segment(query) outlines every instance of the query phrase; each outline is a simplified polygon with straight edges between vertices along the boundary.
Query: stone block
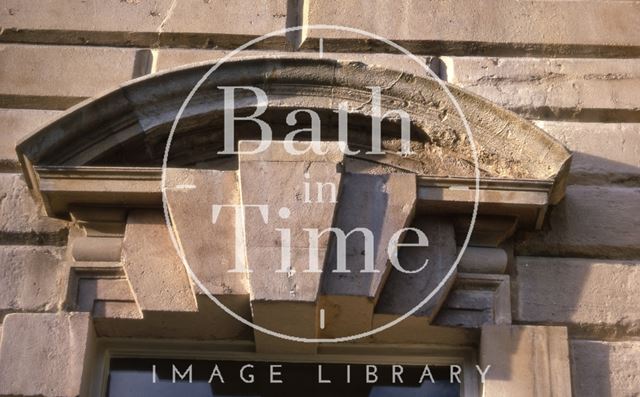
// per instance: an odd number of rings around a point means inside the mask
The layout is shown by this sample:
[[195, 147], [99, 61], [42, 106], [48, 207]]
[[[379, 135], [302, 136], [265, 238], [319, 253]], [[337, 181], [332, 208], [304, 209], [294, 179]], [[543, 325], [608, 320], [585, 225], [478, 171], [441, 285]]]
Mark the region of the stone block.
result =
[[[508, 254], [503, 248], [496, 248], [467, 246], [458, 265], [459, 271], [473, 273], [496, 274], [501, 274], [506, 272], [508, 261]], [[462, 247], [458, 247], [458, 255]]]
[[155, 32], [171, 5], [171, 0], [162, 0], [152, 3], [130, 1], [122, 2], [118, 0], [97, 1], [70, 1], [62, 4], [53, 0], [47, 0], [37, 3], [25, 3], [18, 0], [10, 0], [5, 2], [0, 18], [0, 22], [7, 30], [12, 28], [27, 31], [52, 30], [91, 31], [124, 31], [128, 32], [143, 31]]
[[637, 110], [640, 105], [637, 92], [640, 87], [640, 62], [636, 59], [518, 58], [451, 57], [443, 59], [446, 69], [447, 81], [479, 95], [499, 105], [515, 111], [527, 117], [581, 119], [592, 121], [638, 121]]
[[[435, 344], [463, 346], [478, 346], [480, 338], [480, 330], [467, 328], [429, 325], [421, 317], [410, 317], [364, 340], [382, 344], [397, 344], [412, 345], [414, 350], [418, 345], [431, 345]], [[373, 321], [373, 328], [381, 327], [398, 318], [398, 315], [383, 314], [375, 313]]]
[[74, 239], [72, 245], [72, 256], [76, 261], [99, 262], [119, 262], [121, 258], [122, 246], [122, 238], [118, 236], [114, 237], [110, 236], [102, 236], [98, 237], [79, 237]]
[[58, 314], [11, 314], [4, 319], [2, 339], [0, 343], [0, 396], [10, 396], [73, 397], [89, 395], [89, 390], [95, 356], [95, 333], [90, 315], [86, 313], [62, 313]]
[[[318, 299], [330, 233], [318, 234], [332, 226], [340, 193], [342, 177], [340, 166], [343, 156], [336, 142], [321, 143], [320, 148], [326, 154], [322, 155], [313, 152], [297, 155], [287, 153], [283, 142], [272, 142], [268, 150], [255, 154], [239, 154], [239, 169], [241, 193], [241, 201], [244, 207], [245, 235], [253, 318], [255, 323], [266, 328], [296, 337], [316, 337], [318, 330]], [[257, 350], [263, 352], [314, 352], [317, 345], [296, 343], [255, 332]], [[238, 148], [243, 153], [255, 148], [258, 143], [254, 141], [241, 141]], [[310, 237], [309, 229], [317, 231], [318, 235], [314, 243]], [[301, 151], [308, 143], [295, 143], [296, 149]], [[312, 260], [315, 256], [317, 268], [313, 269]], [[261, 205], [261, 208], [251, 208], [250, 205]]]
[[61, 113], [60, 111], [41, 110], [19, 109], [0, 109], [0, 136], [3, 136], [0, 140], [0, 168], [18, 169], [16, 153], [16, 143], [23, 138], [51, 120]]
[[[409, 224], [412, 220], [417, 196], [415, 175], [409, 174], [367, 175], [359, 174], [344, 174], [342, 192], [333, 227], [338, 228], [346, 234], [354, 233], [345, 240], [344, 262], [347, 273], [336, 273], [339, 261], [336, 240], [334, 239], [327, 257], [327, 272], [323, 278], [322, 291], [323, 295], [337, 295], [362, 296], [377, 299], [391, 268], [389, 260], [388, 249], [392, 236]], [[364, 234], [353, 230], [363, 228], [371, 233], [371, 251], [367, 245]], [[371, 266], [375, 273], [369, 272], [364, 273], [368, 253], [371, 257]]]
[[45, 216], [43, 210], [37, 200], [33, 197], [22, 176], [17, 174], [0, 174], [0, 239], [6, 244], [37, 244], [60, 245], [65, 243], [67, 238], [67, 222]]
[[[251, 304], [254, 323], [270, 330], [289, 336], [300, 338], [317, 338], [319, 329], [317, 325], [318, 319], [318, 306], [313, 302], [273, 301], [252, 301]], [[288, 339], [273, 336], [254, 330], [254, 335], [257, 353], [275, 353], [314, 354], [317, 348], [317, 344], [313, 343], [295, 342]]]
[[640, 362], [640, 342], [636, 341], [620, 342], [607, 342], [591, 340], [572, 340], [570, 344], [574, 396], [597, 396], [602, 397], [625, 396], [635, 396], [640, 395], [640, 374], [637, 369]]
[[[120, 84], [150, 72], [149, 51], [125, 48], [66, 46], [53, 46], [41, 45], [33, 46], [8, 44], [0, 46], [0, 72], [4, 77], [0, 83], [0, 106], [9, 107], [55, 109], [65, 109], [85, 99], [115, 88]], [[148, 67], [139, 65], [148, 63]]]
[[631, 258], [640, 257], [640, 236], [636, 214], [640, 213], [640, 188], [585, 186], [572, 185], [567, 188], [565, 199], [547, 214], [548, 222], [541, 231], [524, 233], [519, 236], [515, 249], [518, 255], [539, 256], [568, 256], [608, 258]]
[[[342, 192], [333, 226], [346, 234], [354, 233], [345, 240], [343, 258], [347, 273], [336, 273], [339, 263], [336, 239], [332, 241], [327, 259], [325, 273], [322, 280], [322, 306], [326, 313], [328, 326], [323, 330], [323, 334], [332, 337], [342, 337], [364, 332], [371, 329], [374, 307], [391, 269], [388, 250], [393, 235], [407, 226], [412, 220], [417, 196], [415, 174], [366, 175], [362, 174], [345, 174], [342, 181]], [[362, 228], [370, 232], [370, 247], [364, 234], [355, 229]], [[369, 265], [376, 273], [364, 272], [367, 260], [371, 261]]]
[[591, 123], [539, 121], [535, 123], [565, 145], [574, 153], [571, 166], [570, 183], [578, 184], [637, 183], [640, 176], [640, 123]]
[[506, 275], [467, 273], [458, 272], [454, 285], [448, 294], [441, 308], [433, 322], [433, 325], [470, 328], [479, 328], [484, 325], [491, 324], [512, 324], [511, 310], [510, 277]]
[[168, 229], [161, 211], [145, 210], [134, 210], [129, 213], [123, 246], [123, 266], [136, 300], [142, 312], [192, 312], [197, 311], [196, 301], [184, 266], [173, 245], [170, 240]]
[[104, 306], [107, 310], [112, 307], [115, 302], [123, 307], [125, 303], [132, 303], [135, 310], [135, 318], [142, 318], [140, 311], [135, 303], [134, 298], [129, 282], [123, 278], [87, 278], [79, 278], [77, 285], [77, 306], [79, 311], [85, 311], [90, 312], [96, 317], [100, 317], [111, 314], [106, 310], [101, 310]]
[[[297, 156], [286, 153], [283, 142], [272, 142], [269, 149], [256, 155], [239, 154], [239, 168], [242, 203], [244, 207], [246, 246], [252, 300], [285, 300], [315, 302], [318, 295], [325, 256], [329, 241], [330, 233], [319, 234], [315, 248], [310, 241], [308, 229], [320, 232], [331, 227], [340, 192], [342, 175], [339, 171], [339, 162], [343, 159], [336, 143], [323, 143], [321, 147], [329, 149], [329, 154], [322, 156], [311, 153]], [[291, 252], [291, 271], [280, 271], [285, 265], [283, 252], [288, 252], [280, 230], [288, 230]], [[317, 256], [318, 271], [309, 272], [312, 254]], [[241, 142], [240, 151], [248, 151], [254, 142]], [[250, 205], [263, 205], [262, 209], [246, 207]]]
[[484, 395], [494, 397], [529, 396], [534, 397], [541, 396], [560, 397], [571, 396], [569, 349], [566, 327], [513, 326], [505, 325], [492, 325], [482, 327], [480, 354], [480, 365], [483, 369], [491, 365], [485, 377], [484, 390]]
[[[136, 304], [126, 301], [104, 300], [96, 300], [94, 306], [94, 318], [97, 335], [103, 337], [148, 338], [164, 338], [189, 340], [253, 340], [252, 330], [229, 315], [207, 296], [197, 295], [198, 312], [178, 311], [146, 312], [141, 316]], [[251, 322], [251, 311], [248, 296], [231, 295], [217, 297], [228, 309]]]
[[[236, 225], [236, 213], [233, 207], [228, 206], [240, 205], [240, 196], [237, 173], [233, 171], [167, 169], [167, 199], [175, 235], [181, 246], [188, 264], [194, 274], [210, 293], [216, 295], [248, 295], [248, 279], [245, 273], [231, 272], [236, 266], [236, 260], [243, 261], [238, 264], [243, 270], [246, 266], [245, 245], [242, 225]], [[198, 286], [193, 283], [194, 290], [203, 293]], [[237, 256], [236, 244], [241, 248]], [[217, 258], [213, 262], [210, 258]]]
[[60, 262], [61, 254], [61, 249], [52, 247], [18, 246], [0, 246], [0, 316], [15, 311], [55, 311], [65, 296], [66, 270]]
[[287, 4], [286, 0], [268, 0], [252, 2], [249, 7], [241, 7], [223, 0], [191, 1], [162, 0], [151, 2], [108, 0], [72, 1], [60, 3], [53, 0], [31, 3], [9, 0], [4, 3], [0, 15], [0, 24], [4, 29], [2, 39], [13, 42], [100, 45], [156, 46], [160, 44], [179, 46], [209, 47], [230, 44], [239, 45], [247, 41], [248, 37], [261, 35], [285, 27]]
[[161, 27], [163, 33], [192, 33], [209, 34], [213, 33], [230, 35], [259, 36], [277, 30], [286, 28], [287, 1], [283, 0], [260, 0], [254, 1], [247, 7], [239, 7], [235, 4], [222, 0], [212, 0], [207, 2], [192, 1], [188, 2], [174, 2], [175, 6], [167, 15]]
[[565, 324], [579, 328], [575, 332], [600, 335], [610, 337], [631, 335], [640, 335], [640, 297], [637, 293], [637, 287], [640, 283], [640, 268], [637, 262], [593, 259], [522, 257], [517, 257], [517, 307], [515, 314], [518, 321], [530, 323], [542, 323]]
[[[512, 51], [567, 53], [575, 52], [577, 46], [587, 47], [600, 46], [631, 46], [640, 44], [640, 39], [629, 34], [638, 24], [639, 4], [624, 2], [514, 2], [507, 0], [474, 1], [404, 2], [389, 0], [363, 0], [344, 3], [323, 0], [311, 2], [308, 17], [310, 24], [333, 24], [363, 29], [395, 41], [400, 41], [423, 51], [457, 53], [479, 52], [507, 48]], [[355, 33], [311, 30], [308, 35], [312, 38], [320, 36], [345, 39], [360, 39], [363, 48], [378, 47], [375, 42]], [[330, 50], [331, 43], [325, 43], [325, 49]], [[615, 53], [625, 53], [623, 48], [619, 48]]]
[[[415, 273], [404, 273], [394, 268], [390, 273], [376, 307], [376, 313], [402, 315], [410, 311], [421, 302], [438, 287], [452, 269], [456, 256], [456, 244], [453, 223], [445, 218], [424, 216], [415, 219], [412, 226], [422, 231], [428, 238], [429, 246], [401, 247], [398, 254], [398, 262], [408, 271], [413, 271], [420, 268], [428, 260], [426, 267], [422, 271]], [[438, 312], [454, 282], [456, 277], [457, 270], [453, 268], [453, 273], [429, 301], [419, 308], [413, 315], [425, 318], [428, 323], [432, 321]], [[417, 244], [418, 240], [415, 232], [411, 232], [403, 242]]]

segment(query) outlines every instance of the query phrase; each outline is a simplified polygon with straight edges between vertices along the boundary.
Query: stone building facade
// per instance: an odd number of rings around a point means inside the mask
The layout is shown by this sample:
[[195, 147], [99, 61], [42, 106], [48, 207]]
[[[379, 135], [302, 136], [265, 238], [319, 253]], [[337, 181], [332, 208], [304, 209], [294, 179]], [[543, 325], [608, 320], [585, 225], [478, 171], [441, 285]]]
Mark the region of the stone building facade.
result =
[[[458, 366], [461, 379], [456, 396], [636, 396], [640, 394], [640, 232], [640, 1], [350, 1], [272, 0], [237, 3], [221, 0], [0, 1], [0, 396], [117, 396], [112, 382], [119, 364], [149, 359], [300, 363]], [[219, 86], [257, 86], [270, 96], [263, 117], [273, 125], [273, 143], [263, 153], [220, 156], [225, 106]], [[318, 253], [323, 268], [337, 267], [335, 239], [320, 240], [313, 248], [294, 230], [310, 227], [374, 228], [373, 265], [377, 273], [348, 276], [304, 271], [308, 252]], [[350, 147], [372, 147], [373, 87], [381, 87], [380, 114], [401, 109], [412, 117], [409, 155], [399, 155], [402, 126], [393, 116], [381, 124], [383, 154], [346, 154], [341, 151], [336, 103], [348, 104]], [[287, 115], [295, 108], [313, 109], [324, 127], [321, 146], [327, 153], [293, 156], [284, 150], [283, 136], [294, 128]], [[398, 251], [399, 262], [414, 269], [429, 257], [427, 273], [406, 274], [391, 265], [394, 230], [414, 226], [431, 236], [430, 246]], [[239, 224], [232, 213], [211, 214], [210, 206], [262, 202], [289, 210], [268, 227], [258, 213], [246, 213]], [[270, 32], [276, 32], [221, 65], [201, 87], [172, 131], [177, 111], [200, 78], [233, 49]], [[283, 252], [273, 236], [284, 226], [293, 226], [293, 272], [276, 272], [271, 260]], [[305, 181], [337, 186], [336, 198], [309, 209], [300, 199]], [[361, 269], [367, 245], [359, 239], [347, 248], [347, 268]], [[323, 28], [318, 25], [349, 26], [389, 39], [416, 55], [414, 59], [361, 32]], [[254, 148], [259, 132], [253, 122], [237, 129], [237, 147]], [[255, 94], [243, 93], [240, 110], [245, 117], [257, 106]], [[240, 272], [228, 273], [239, 246], [245, 262]], [[450, 98], [455, 98], [473, 134], [474, 154], [461, 115]], [[313, 341], [292, 341], [264, 333], [264, 329]], [[224, 311], [223, 307], [260, 328], [254, 329]], [[447, 83], [451, 96], [432, 77], [432, 73]], [[397, 324], [376, 333], [368, 332], [397, 320]], [[370, 333], [350, 341], [327, 340]], [[431, 290], [433, 298], [413, 310]]]

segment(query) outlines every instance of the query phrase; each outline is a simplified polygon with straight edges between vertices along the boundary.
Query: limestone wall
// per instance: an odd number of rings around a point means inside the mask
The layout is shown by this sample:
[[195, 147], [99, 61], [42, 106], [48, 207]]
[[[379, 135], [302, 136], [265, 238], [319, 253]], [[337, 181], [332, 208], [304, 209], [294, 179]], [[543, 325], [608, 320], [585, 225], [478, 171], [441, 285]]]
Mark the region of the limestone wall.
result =
[[[109, 0], [34, 1], [0, 0], [0, 314], [2, 342], [0, 365], [16, 353], [16, 345], [5, 343], [28, 318], [24, 313], [57, 313], [67, 293], [62, 258], [67, 239], [67, 222], [46, 217], [25, 184], [14, 150], [16, 142], [69, 107], [128, 80], [165, 69], [217, 58], [249, 39], [274, 30], [303, 23], [347, 25], [368, 30], [399, 42], [424, 60], [442, 78], [530, 119], [575, 152], [566, 197], [550, 214], [542, 231], [521, 233], [515, 243], [515, 259], [508, 270], [512, 277], [512, 315], [514, 323], [530, 325], [560, 325], [569, 327], [572, 388], [575, 396], [628, 396], [640, 394], [640, 230], [640, 1], [516, 2], [507, 0], [422, 2], [409, 0], [297, 1], [275, 0], [253, 1], [241, 7], [224, 0], [183, 1]], [[291, 53], [296, 43], [302, 52], [317, 52], [321, 44], [327, 56], [358, 60], [425, 74], [411, 61], [351, 32], [303, 32], [272, 37], [253, 50], [255, 54]], [[33, 321], [83, 323], [66, 335], [53, 335], [64, 343], [88, 339], [85, 316], [50, 315]], [[65, 385], [53, 390], [32, 392], [53, 395], [79, 393], [84, 384]], [[12, 389], [0, 387], [2, 393], [13, 394]], [[74, 377], [84, 371], [75, 367]], [[0, 376], [0, 383], [11, 381]]]

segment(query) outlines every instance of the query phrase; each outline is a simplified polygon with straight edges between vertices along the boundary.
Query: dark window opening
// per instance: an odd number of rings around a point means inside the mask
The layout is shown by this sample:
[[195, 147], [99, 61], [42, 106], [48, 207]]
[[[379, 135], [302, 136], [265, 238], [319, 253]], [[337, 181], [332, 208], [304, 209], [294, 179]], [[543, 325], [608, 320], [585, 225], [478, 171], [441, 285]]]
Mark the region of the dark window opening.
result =
[[[236, 396], [269, 397], [305, 396], [314, 397], [360, 397], [416, 397], [420, 396], [437, 397], [449, 397], [460, 396], [461, 385], [455, 381], [450, 383], [451, 367], [429, 365], [428, 369], [433, 379], [425, 375], [425, 365], [377, 365], [330, 363], [324, 364], [193, 360], [144, 359], [117, 358], [111, 359], [107, 393], [108, 397], [148, 396], [159, 397], [187, 396], [198, 397], [232, 397]], [[271, 383], [271, 377], [283, 383]]]

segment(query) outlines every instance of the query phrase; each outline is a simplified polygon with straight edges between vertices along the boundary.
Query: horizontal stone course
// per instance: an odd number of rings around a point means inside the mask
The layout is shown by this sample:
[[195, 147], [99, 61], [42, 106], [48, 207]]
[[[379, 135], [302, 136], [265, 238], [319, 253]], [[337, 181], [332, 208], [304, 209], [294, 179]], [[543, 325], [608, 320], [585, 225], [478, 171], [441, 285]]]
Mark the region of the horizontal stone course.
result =
[[5, 29], [13, 27], [25, 30], [71, 30], [76, 31], [87, 30], [102, 31], [156, 31], [170, 7], [172, 0], [160, 0], [152, 3], [131, 1], [107, 0], [84, 1], [74, 0], [61, 3], [54, 0], [46, 0], [35, 3], [16, 0], [8, 0], [3, 2], [3, 8], [0, 14], [0, 21]]
[[[309, 24], [334, 24], [367, 30], [397, 41], [423, 53], [491, 53], [598, 54], [602, 56], [637, 56], [640, 52], [640, 39], [629, 34], [640, 22], [638, 4], [634, 2], [513, 2], [509, 0], [494, 0], [481, 2], [448, 0], [435, 3], [399, 2], [390, 0], [354, 1], [343, 4], [325, 0], [309, 2], [308, 12], [302, 15], [285, 0], [263, 0], [251, 2], [250, 6], [240, 7], [222, 0], [190, 1], [161, 0], [152, 2], [109, 0], [69, 1], [61, 3], [54, 0], [31, 2], [7, 0], [0, 11], [1, 41], [9, 42], [137, 46], [169, 46], [214, 48], [232, 48], [245, 42], [250, 38], [305, 22]], [[357, 48], [367, 51], [378, 48], [377, 44], [355, 33], [310, 30], [308, 37], [314, 38], [320, 35], [343, 39], [357, 39], [358, 43], [334, 43], [342, 51]], [[282, 48], [286, 45], [283, 35], [268, 39], [268, 46]]]
[[[611, 2], [607, 1], [579, 2], [551, 1], [529, 2], [514, 2], [509, 0], [465, 1], [450, 0], [434, 2], [381, 0], [365, 0], [346, 2], [321, 0], [310, 2], [308, 19], [310, 24], [333, 24], [363, 29], [409, 46], [413, 49], [460, 53], [489, 51], [498, 52], [521, 52], [564, 53], [593, 51], [593, 47], [620, 46], [616, 51], [604, 51], [599, 48], [599, 54], [631, 53], [640, 43], [640, 37], [631, 37], [628, 32], [635, 31], [640, 21], [640, 5], [636, 2]], [[356, 33], [310, 30], [309, 37], [321, 36], [342, 39], [357, 38], [364, 42], [363, 36]], [[375, 46], [371, 39], [362, 46]], [[581, 51], [579, 47], [588, 47]]]
[[[414, 60], [405, 55], [377, 53], [349, 53], [323, 52], [322, 57], [345, 61], [355, 61], [410, 73], [421, 76], [425, 76], [429, 73]], [[229, 54], [232, 50], [209, 50], [187, 49], [158, 49], [157, 71], [160, 71], [193, 63], [217, 60]], [[273, 57], [320, 57], [320, 53], [316, 51], [305, 51], [293, 52], [268, 50], [245, 50], [233, 56], [230, 60], [252, 57], [264, 56]], [[428, 64], [436, 73], [438, 62], [432, 57], [419, 57], [420, 61]]]
[[542, 256], [566, 256], [633, 259], [640, 258], [640, 234], [638, 230], [637, 214], [640, 213], [640, 188], [589, 186], [570, 185], [567, 189], [565, 198], [547, 215], [548, 222], [541, 231], [520, 233], [516, 245], [517, 255]]
[[6, 244], [31, 244], [60, 245], [66, 243], [67, 235], [67, 222], [45, 216], [42, 207], [27, 186], [23, 176], [18, 174], [0, 174], [0, 240]]
[[[10, 108], [63, 110], [87, 98], [99, 95], [133, 79], [155, 71], [160, 71], [197, 62], [216, 60], [226, 55], [228, 51], [214, 50], [160, 49], [155, 56], [150, 50], [129, 48], [4, 44], [0, 46], [0, 74], [6, 77], [0, 81], [0, 107]], [[348, 61], [356, 61], [398, 70], [423, 76], [427, 74], [423, 66], [403, 55], [386, 54], [326, 53], [325, 57]], [[14, 126], [31, 130], [40, 125], [39, 119], [46, 120], [43, 116], [36, 116], [29, 125], [24, 121], [26, 109], [3, 109], [3, 113], [12, 112], [8, 114], [0, 114], [0, 127], [10, 128]], [[280, 57], [299, 57], [320, 56], [315, 52], [292, 52], [269, 50], [254, 50], [242, 52], [232, 59], [261, 56]], [[5, 149], [3, 144], [1, 153], [14, 151], [15, 139], [8, 141], [9, 148]], [[421, 56], [420, 61], [426, 62], [425, 58]]]
[[499, 58], [475, 57], [444, 57], [443, 62], [446, 67], [447, 81], [459, 86], [528, 117], [548, 119], [576, 119], [590, 121], [640, 121], [640, 100], [637, 93], [640, 88], [640, 61], [636, 59], [516, 58], [505, 57]]
[[88, 97], [95, 96], [107, 90], [115, 88], [119, 84], [148, 73], [151, 67], [151, 54], [149, 50], [139, 50], [127, 48], [33, 45], [0, 45], [0, 74], [4, 76], [0, 83], [0, 106], [7, 107], [45, 109], [65, 109]]
[[152, 46], [163, 44], [171, 44], [183, 46], [214, 46], [236, 40], [247, 41], [247, 36], [256, 36], [284, 28], [287, 15], [287, 0], [271, 0], [253, 1], [250, 5], [239, 7], [234, 3], [223, 0], [200, 0], [180, 1], [164, 0], [152, 1], [91, 0], [87, 1], [75, 0], [60, 2], [53, 0], [30, 2], [7, 0], [0, 11], [0, 24], [4, 29], [0, 41], [15, 42]]
[[535, 123], [568, 147], [573, 153], [569, 182], [575, 184], [608, 184], [606, 183], [637, 185], [640, 180], [640, 123], [589, 123], [569, 122], [539, 121]]
[[55, 311], [64, 297], [65, 273], [63, 266], [59, 263], [62, 249], [54, 247], [6, 246], [0, 246], [0, 318], [7, 313], [29, 311]]
[[570, 326], [574, 334], [596, 336], [611, 338], [633, 335], [640, 335], [640, 297], [637, 293], [637, 287], [640, 283], [640, 261], [612, 261], [592, 259], [530, 257], [517, 257], [517, 271], [516, 286], [517, 292], [516, 321], [546, 324], [562, 324]]
[[637, 366], [640, 361], [640, 342], [636, 341], [630, 342], [607, 342], [591, 340], [574, 340], [570, 342], [572, 381], [575, 396], [635, 396], [640, 395], [640, 373]]

